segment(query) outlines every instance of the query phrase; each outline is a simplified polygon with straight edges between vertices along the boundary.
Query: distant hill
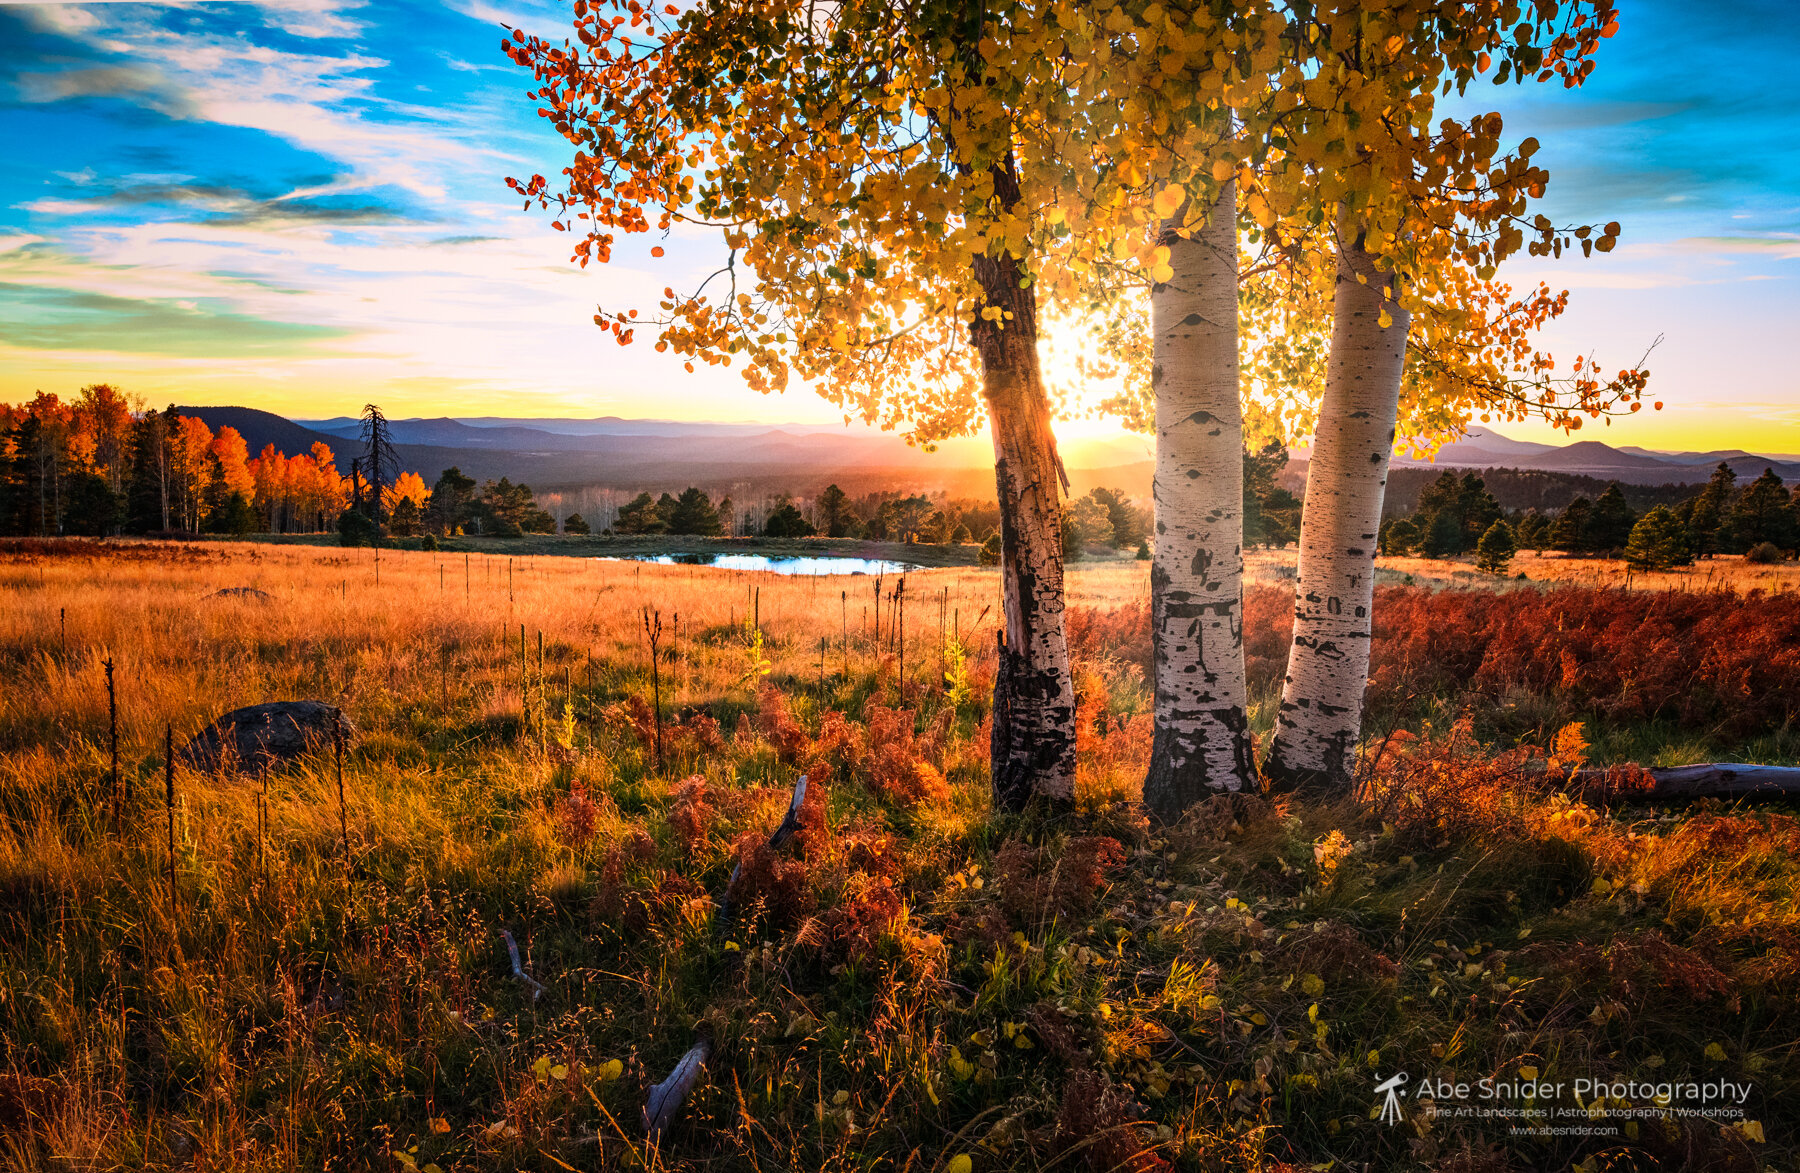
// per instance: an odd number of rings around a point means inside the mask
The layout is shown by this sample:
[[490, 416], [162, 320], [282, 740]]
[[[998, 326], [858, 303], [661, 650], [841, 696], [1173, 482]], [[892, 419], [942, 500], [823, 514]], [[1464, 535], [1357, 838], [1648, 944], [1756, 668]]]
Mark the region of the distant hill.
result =
[[1463, 439], [1445, 446], [1439, 456], [1446, 454], [1459, 463], [1472, 462], [1498, 463], [1507, 460], [1550, 452], [1556, 446], [1537, 442], [1514, 440], [1490, 429], [1477, 427], [1469, 429]]
[[271, 442], [286, 455], [295, 455], [309, 451], [314, 442], [325, 442], [336, 454], [344, 445], [343, 437], [308, 428], [273, 413], [246, 407], [208, 407], [176, 406], [177, 414], [200, 419], [215, 432], [226, 425], [232, 427], [244, 437], [251, 456], [255, 456]]
[[[480, 481], [509, 477], [542, 492], [585, 488], [676, 493], [691, 483], [716, 494], [813, 493], [834, 481], [850, 492], [899, 489], [985, 496], [992, 493], [991, 450], [983, 438], [950, 440], [933, 453], [908, 445], [901, 436], [862, 426], [722, 423], [596, 418], [442, 417], [391, 421], [397, 450], [404, 466], [431, 481], [453, 464]], [[1464, 438], [1443, 448], [1434, 462], [1395, 458], [1392, 497], [1398, 504], [1445, 468], [1516, 470], [1517, 478], [1505, 478], [1514, 508], [1536, 503], [1559, 509], [1569, 497], [1617, 479], [1646, 500], [1670, 496], [1677, 486], [1703, 483], [1722, 459], [1745, 481], [1771, 467], [1787, 481], [1800, 480], [1800, 462], [1741, 451], [1671, 453], [1613, 446], [1590, 440], [1559, 446], [1512, 439], [1489, 428], [1472, 428]], [[270, 442], [289, 455], [308, 450], [318, 440], [330, 445], [345, 469], [350, 455], [360, 452], [360, 420], [345, 417], [297, 422], [262, 410], [239, 407], [183, 407], [215, 428], [228, 424], [244, 435], [253, 454]], [[1065, 442], [1064, 455], [1075, 492], [1103, 484], [1141, 496], [1149, 492], [1154, 440], [1148, 436]], [[1289, 479], [1300, 484], [1308, 452], [1297, 447]]]
[[[675, 493], [692, 484], [717, 494], [813, 493], [835, 480], [848, 492], [945, 490], [962, 496], [992, 493], [992, 471], [969, 459], [987, 446], [965, 442], [961, 456], [923, 451], [888, 433], [846, 435], [842, 427], [654, 423], [653, 430], [638, 430], [636, 421], [620, 421], [616, 431], [559, 434], [506, 422], [491, 428], [447, 419], [393, 421], [396, 451], [404, 468], [432, 483], [443, 469], [455, 466], [480, 481], [509, 478], [542, 492], [589, 488]], [[253, 455], [270, 442], [287, 455], [308, 451], [314, 442], [324, 442], [337, 454], [341, 471], [360, 450], [360, 421], [344, 418], [315, 421], [311, 427], [250, 407], [177, 407], [216, 429], [229, 424], [243, 434]]]
[[1670, 452], [1650, 450], [1635, 446], [1620, 446], [1619, 451], [1640, 455], [1646, 455], [1675, 463], [1705, 465], [1712, 468], [1721, 462], [1754, 461], [1773, 461], [1785, 464], [1800, 464], [1800, 454], [1753, 454], [1741, 449], [1712, 451], [1703, 453], [1691, 452]]
[[1745, 452], [1661, 453], [1639, 448], [1617, 448], [1598, 441], [1582, 441], [1559, 447], [1537, 445], [1538, 451], [1503, 454], [1493, 449], [1494, 433], [1489, 433], [1478, 442], [1467, 441], [1445, 446], [1434, 462], [1396, 459], [1396, 467], [1440, 466], [1485, 468], [1498, 467], [1559, 472], [1638, 485], [1656, 485], [1674, 482], [1704, 482], [1719, 462], [1726, 462], [1741, 479], [1754, 478], [1770, 467], [1786, 481], [1800, 480], [1800, 462]]

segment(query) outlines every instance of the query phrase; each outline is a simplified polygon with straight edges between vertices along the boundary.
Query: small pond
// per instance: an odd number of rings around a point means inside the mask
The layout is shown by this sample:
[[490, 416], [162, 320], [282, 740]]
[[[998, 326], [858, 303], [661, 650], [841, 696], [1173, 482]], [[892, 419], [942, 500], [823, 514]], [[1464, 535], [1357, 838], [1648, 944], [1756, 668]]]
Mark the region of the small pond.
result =
[[744, 571], [763, 571], [789, 575], [897, 575], [921, 568], [913, 564], [891, 560], [838, 556], [771, 556], [756, 554], [694, 553], [689, 554], [625, 555], [603, 557], [596, 560], [631, 560], [667, 565], [692, 565]]

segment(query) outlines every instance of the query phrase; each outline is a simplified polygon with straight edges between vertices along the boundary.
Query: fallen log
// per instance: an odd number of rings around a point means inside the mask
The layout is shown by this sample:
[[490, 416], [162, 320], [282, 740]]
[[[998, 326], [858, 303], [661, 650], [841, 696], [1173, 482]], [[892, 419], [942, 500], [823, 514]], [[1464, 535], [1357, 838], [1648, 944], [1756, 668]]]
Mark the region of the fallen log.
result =
[[706, 1062], [712, 1051], [712, 1043], [708, 1034], [702, 1033], [665, 1080], [653, 1086], [649, 1091], [643, 1111], [643, 1121], [646, 1133], [652, 1145], [658, 1145], [664, 1130], [704, 1072]]
[[1639, 768], [1592, 768], [1575, 771], [1567, 788], [1623, 800], [1666, 801], [1707, 798], [1776, 800], [1800, 798], [1800, 767], [1731, 763], [1709, 763], [1675, 767]]
[[[706, 1027], [702, 1026], [694, 1043], [667, 1077], [649, 1090], [643, 1110], [643, 1126], [652, 1145], [659, 1144], [661, 1134], [704, 1073], [706, 1061], [712, 1053], [713, 1043]], [[796, 781], [788, 809], [782, 821], [769, 838], [768, 845], [772, 850], [782, 847], [800, 828], [800, 815], [807, 791], [807, 776], [802, 775]], [[715, 933], [723, 934], [733, 921], [732, 896], [741, 875], [741, 864], [735, 867], [719, 900], [715, 920]], [[743, 954], [733, 952], [729, 957], [740, 958]]]
[[514, 977], [532, 989], [532, 1000], [535, 1004], [546, 988], [523, 969], [519, 949], [510, 931], [502, 929], [502, 936], [507, 947]]

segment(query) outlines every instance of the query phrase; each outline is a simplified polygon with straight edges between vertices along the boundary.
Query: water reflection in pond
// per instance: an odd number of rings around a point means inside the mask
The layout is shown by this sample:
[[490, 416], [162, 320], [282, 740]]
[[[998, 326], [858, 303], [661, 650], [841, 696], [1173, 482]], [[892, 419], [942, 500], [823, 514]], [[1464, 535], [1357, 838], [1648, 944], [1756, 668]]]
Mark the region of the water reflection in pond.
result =
[[764, 571], [788, 575], [853, 575], [898, 574], [918, 569], [918, 565], [892, 560], [839, 556], [771, 556], [755, 554], [703, 553], [605, 556], [596, 560], [631, 560], [667, 565], [694, 565], [745, 571]]

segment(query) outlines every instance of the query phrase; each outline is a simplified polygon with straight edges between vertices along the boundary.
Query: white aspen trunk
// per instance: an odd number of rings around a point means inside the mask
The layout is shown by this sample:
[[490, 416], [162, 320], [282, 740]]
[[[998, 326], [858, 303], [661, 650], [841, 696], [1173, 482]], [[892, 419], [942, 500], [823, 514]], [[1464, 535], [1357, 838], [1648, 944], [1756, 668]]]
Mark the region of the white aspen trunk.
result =
[[1205, 227], [1186, 240], [1167, 228], [1160, 242], [1170, 249], [1171, 280], [1152, 289], [1153, 373], [1157, 446], [1154, 484], [1155, 550], [1150, 574], [1155, 697], [1154, 745], [1144, 789], [1144, 803], [1157, 818], [1173, 822], [1191, 805], [1214, 793], [1250, 788], [1256, 776], [1247, 719], [1247, 691], [1242, 643], [1242, 513], [1243, 435], [1238, 366], [1238, 280], [1235, 185], [1228, 185], [1212, 206]]
[[[1300, 537], [1294, 632], [1275, 736], [1264, 772], [1286, 786], [1341, 787], [1350, 783], [1369, 668], [1376, 544], [1394, 435], [1410, 316], [1392, 298], [1392, 275], [1378, 271], [1359, 239], [1340, 243], [1331, 349], [1310, 461]], [[1385, 308], [1391, 322], [1385, 329], [1379, 322]]]

